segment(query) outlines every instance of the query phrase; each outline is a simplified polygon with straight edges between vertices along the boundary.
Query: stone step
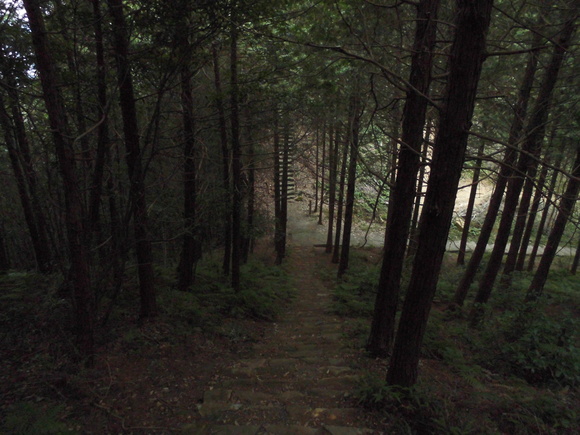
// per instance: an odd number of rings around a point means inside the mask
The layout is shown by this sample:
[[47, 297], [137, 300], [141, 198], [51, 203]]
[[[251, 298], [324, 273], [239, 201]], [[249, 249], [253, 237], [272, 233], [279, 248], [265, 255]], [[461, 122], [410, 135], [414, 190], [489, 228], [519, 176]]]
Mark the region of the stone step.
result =
[[262, 405], [247, 405], [240, 403], [209, 402], [197, 405], [200, 416], [207, 420], [222, 424], [231, 424], [248, 425], [257, 422], [267, 422], [272, 424], [291, 425], [305, 425], [331, 423], [340, 426], [347, 425], [360, 418], [361, 410], [357, 408], [339, 407], [332, 408], [314, 407], [296, 404], [281, 405], [277, 403], [269, 403]]
[[347, 374], [340, 376], [334, 376], [330, 377], [326, 376], [314, 379], [303, 379], [299, 378], [289, 379], [279, 379], [281, 378], [270, 379], [258, 377], [231, 379], [224, 379], [219, 382], [219, 388], [230, 389], [255, 389], [266, 392], [275, 391], [284, 391], [293, 390], [302, 391], [306, 393], [315, 389], [328, 388], [335, 390], [342, 390], [349, 393], [359, 382], [360, 376], [352, 374]]
[[381, 433], [370, 429], [340, 426], [334, 425], [323, 425], [319, 427], [314, 427], [295, 425], [278, 425], [274, 424], [254, 425], [248, 425], [244, 426], [238, 425], [213, 425], [205, 423], [194, 423], [182, 427], [181, 433], [185, 435], [278, 435], [372, 435]]

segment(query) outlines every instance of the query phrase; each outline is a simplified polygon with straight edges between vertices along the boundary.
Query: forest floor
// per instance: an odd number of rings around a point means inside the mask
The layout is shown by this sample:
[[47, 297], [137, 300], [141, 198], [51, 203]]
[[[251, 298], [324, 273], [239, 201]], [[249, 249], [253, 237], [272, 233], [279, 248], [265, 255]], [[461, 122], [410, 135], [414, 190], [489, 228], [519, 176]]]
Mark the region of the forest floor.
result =
[[[294, 299], [274, 322], [238, 318], [222, 319], [218, 333], [197, 326], [184, 334], [163, 315], [153, 322], [140, 325], [132, 318], [117, 319], [98, 349], [97, 366], [93, 369], [79, 369], [66, 358], [66, 345], [55, 344], [55, 337], [47, 330], [54, 319], [38, 315], [34, 325], [27, 324], [18, 338], [22, 341], [2, 350], [4, 363], [0, 369], [0, 403], [4, 425], [14, 433], [94, 433], [160, 434], [171, 433], [211, 434], [215, 433], [334, 434], [381, 433], [380, 417], [357, 406], [353, 393], [358, 377], [374, 363], [365, 358], [361, 348], [353, 348], [347, 337], [345, 321], [332, 312], [332, 281], [325, 282], [319, 271], [333, 269], [322, 250], [312, 246], [312, 219], [301, 219], [299, 207], [290, 210], [292, 227], [285, 267], [295, 289]], [[269, 245], [260, 256], [271, 257]], [[62, 338], [69, 331], [52, 331]], [[7, 279], [4, 286], [20, 285]], [[7, 331], [17, 325], [1, 324]], [[27, 300], [22, 303], [34, 305], [35, 301]]]
[[[383, 387], [387, 362], [368, 358], [363, 351], [369, 316], [368, 310], [358, 316], [337, 314], [335, 269], [322, 249], [313, 245], [325, 242], [325, 230], [299, 201], [290, 207], [288, 256], [284, 266], [294, 289], [294, 297], [274, 320], [269, 322], [245, 316], [220, 316], [217, 325], [184, 327], [163, 314], [153, 322], [138, 325], [134, 314], [122, 311], [107, 329], [99, 348], [96, 368], [79, 370], [67, 356], [66, 330], [54, 330], [63, 309], [58, 302], [48, 308], [39, 303], [42, 292], [22, 292], [29, 298], [21, 301], [27, 315], [10, 317], [9, 311], [2, 311], [2, 364], [0, 368], [0, 413], [6, 433], [161, 434], [330, 434], [337, 435], [395, 433], [496, 433], [497, 427], [504, 433], [565, 433], [574, 433], [578, 399], [575, 389], [543, 390], [474, 364], [462, 337], [466, 332], [445, 316], [443, 303], [434, 302], [435, 333], [428, 333], [420, 369], [422, 382], [431, 390], [430, 396], [415, 395], [412, 399], [401, 398]], [[380, 249], [355, 250], [364, 270], [379, 263]], [[363, 299], [372, 300], [372, 295], [353, 289], [354, 280], [345, 284], [352, 304], [357, 310]], [[266, 263], [273, 264], [270, 245], [259, 247], [257, 254]], [[364, 240], [364, 230], [355, 229], [355, 244]], [[0, 283], [0, 287], [14, 285], [8, 279]]]

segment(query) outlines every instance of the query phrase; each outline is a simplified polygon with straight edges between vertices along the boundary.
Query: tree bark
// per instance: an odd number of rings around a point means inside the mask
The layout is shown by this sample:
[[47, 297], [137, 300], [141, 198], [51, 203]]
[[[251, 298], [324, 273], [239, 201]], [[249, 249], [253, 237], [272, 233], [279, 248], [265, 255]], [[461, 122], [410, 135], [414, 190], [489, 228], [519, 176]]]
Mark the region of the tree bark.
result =
[[580, 147], [577, 147], [576, 156], [573, 168], [572, 176], [569, 180], [566, 190], [560, 202], [558, 210], [558, 214], [553, 227], [551, 231], [542, 257], [527, 292], [526, 301], [535, 300], [542, 294], [548, 275], [550, 267], [555, 257], [567, 222], [572, 214], [577, 199], [580, 188]]
[[253, 139], [251, 132], [248, 135], [247, 160], [247, 176], [248, 174], [247, 183], [248, 181], [247, 190], [247, 204], [246, 227], [246, 234], [244, 235], [243, 242], [242, 256], [244, 265], [248, 261], [249, 255], [253, 248], [254, 238], [255, 192], [255, 159]]
[[457, 265], [464, 265], [465, 261], [465, 256], [471, 222], [473, 214], [475, 201], [476, 198], [482, 161], [481, 157], [483, 156], [484, 148], [484, 143], [482, 143], [478, 150], [478, 156], [476, 160], [472, 179], [469, 199], [464, 220], [464, 225], [457, 260]]
[[460, 0], [457, 4], [455, 27], [456, 31], [451, 53], [447, 88], [435, 143], [429, 181], [420, 226], [420, 235], [418, 249], [414, 260], [411, 278], [405, 299], [387, 377], [388, 384], [406, 387], [416, 384], [420, 350], [439, 275], [453, 213], [454, 203], [463, 164], [481, 69], [484, 58], [486, 37], [490, 21], [493, 0], [468, 1]]
[[104, 48], [102, 24], [102, 15], [100, 7], [100, 0], [91, 0], [93, 7], [93, 24], [95, 41], [97, 98], [98, 102], [97, 117], [100, 123], [97, 132], [97, 150], [92, 180], [90, 187], [89, 206], [89, 220], [92, 233], [100, 233], [100, 209], [102, 194], [104, 171], [105, 163], [109, 156], [109, 135], [107, 114], [106, 109], [108, 101], [107, 95], [106, 72], [106, 66], [104, 54]]
[[580, 238], [579, 240], [576, 249], [572, 264], [570, 268], [570, 272], [572, 275], [576, 275], [579, 263], [580, 263]]
[[417, 174], [419, 170], [427, 104], [427, 100], [422, 96], [428, 94], [431, 78], [431, 72], [436, 32], [439, 0], [424, 0], [418, 4], [415, 38], [409, 83], [411, 87], [407, 90], [407, 98], [404, 109], [402, 139], [396, 182], [390, 198], [388, 223], [385, 233], [385, 243], [381, 270], [375, 302], [371, 330], [366, 348], [373, 356], [385, 358], [391, 348], [394, 334], [396, 313], [400, 290], [400, 284], [413, 209], [413, 205], [416, 195]]
[[529, 211], [525, 229], [522, 238], [518, 255], [515, 266], [515, 270], [519, 271], [523, 271], [528, 248], [536, 217], [543, 194], [544, 187], [548, 171], [548, 166], [543, 166], [543, 167], [538, 180], [532, 204]]
[[[508, 181], [513, 173], [513, 168], [517, 159], [517, 154], [514, 147], [521, 135], [536, 71], [538, 62], [538, 53], [534, 49], [530, 54], [519, 92], [518, 100], [514, 109], [514, 116], [511, 124], [508, 145], [501, 164], [495, 188], [492, 194], [476, 246], [470, 258], [469, 262], [457, 288], [454, 297], [452, 307], [459, 307], [463, 305], [483, 257], [497, 217]], [[536, 33], [531, 48], [537, 47], [541, 41], [540, 35]]]
[[42, 240], [40, 227], [34, 212], [34, 207], [40, 207], [40, 204], [33, 204], [28, 191], [28, 186], [26, 179], [25, 172], [21, 164], [21, 158], [18, 147], [13, 134], [14, 129], [9, 116], [6, 110], [4, 97], [0, 94], [0, 124], [4, 132], [5, 145], [7, 150], [14, 175], [20, 201], [34, 251], [34, 256], [38, 270], [42, 273], [47, 273], [51, 271], [50, 264], [50, 259], [48, 243], [46, 239], [46, 233], [44, 233], [44, 241]]
[[117, 80], [118, 84], [125, 142], [125, 156], [130, 182], [130, 197], [131, 197], [139, 281], [140, 295], [140, 315], [142, 319], [157, 316], [157, 309], [152, 258], [152, 250], [148, 227], [147, 203], [145, 193], [144, 172], [142, 166], [142, 159], [132, 76], [129, 60], [129, 38], [123, 10], [123, 0], [108, 0], [108, 3], [113, 25], [113, 37], [114, 49], [117, 67]]
[[321, 180], [320, 191], [320, 204], [318, 212], [319, 212], [318, 221], [318, 225], [322, 225], [323, 207], [324, 203], [325, 185], [325, 177], [326, 155], [326, 125], [324, 123], [322, 133], [322, 156], [320, 168], [320, 176]]
[[288, 182], [289, 164], [290, 142], [290, 126], [286, 120], [284, 127], [282, 158], [281, 196], [280, 213], [281, 232], [280, 251], [281, 258], [285, 258], [286, 254], [287, 232], [288, 208]]
[[[230, 171], [230, 153], [228, 147], [227, 128], [223, 97], [223, 93], [221, 83], [221, 77], [218, 53], [215, 44], [212, 48], [212, 52], [214, 72], [214, 84], [216, 91], [216, 106], [218, 113], [218, 119], [221, 149], [222, 165], [222, 183], [227, 204], [231, 204]], [[232, 223], [230, 207], [225, 207], [225, 213], [224, 236], [224, 253], [222, 267], [224, 275], [228, 275], [230, 271], [232, 242]]]
[[315, 189], [314, 208], [313, 212], [316, 214], [318, 211], [319, 183], [319, 172], [320, 168], [319, 155], [320, 155], [319, 148], [318, 131], [317, 127], [316, 133], [315, 156]]
[[274, 213], [275, 219], [274, 242], [276, 257], [276, 264], [281, 265], [283, 260], [281, 244], [283, 239], [282, 228], [281, 201], [281, 187], [280, 172], [281, 168], [280, 151], [279, 113], [277, 109], [275, 109], [274, 117], [273, 148], [273, 154], [274, 162], [273, 169], [274, 191]]
[[184, 191], [183, 204], [184, 230], [181, 255], [177, 271], [177, 288], [182, 291], [188, 290], [194, 282], [194, 266], [200, 258], [201, 250], [196, 227], [197, 191], [197, 169], [195, 130], [195, 122], [193, 110], [193, 99], [191, 81], [191, 73], [187, 60], [183, 60], [184, 64], [180, 70], [183, 140], [183, 187]]
[[[2, 48], [0, 48], [0, 61], [2, 65], [2, 71], [7, 82], [7, 101], [0, 101], [0, 108], [2, 112], [0, 122], [5, 131], [6, 144], [13, 169], [14, 170], [22, 206], [25, 213], [25, 218], [30, 233], [38, 269], [42, 273], [51, 273], [54, 268], [47, 230], [48, 224], [38, 193], [36, 172], [33, 165], [24, 119], [20, 106], [17, 84], [13, 70], [8, 64], [8, 60]], [[28, 205], [29, 211], [25, 209], [25, 201]], [[13, 118], [10, 119], [9, 111]]]
[[426, 132], [420, 157], [420, 168], [417, 182], [416, 195], [414, 201], [413, 213], [410, 231], [409, 244], [406, 255], [407, 258], [414, 256], [417, 247], [418, 229], [418, 223], [420, 214], [423, 195], [423, 188], [425, 176], [425, 171], [430, 138], [432, 129], [431, 121], [427, 122]]
[[350, 245], [354, 206], [356, 177], [357, 162], [359, 145], [360, 124], [362, 113], [360, 99], [360, 95], [353, 95], [351, 99], [351, 105], [350, 109], [351, 115], [351, 135], [347, 185], [347, 189], [344, 207], [344, 226], [338, 271], [338, 277], [342, 276], [348, 268], [349, 262]]
[[544, 138], [553, 90], [555, 86], [560, 68], [570, 43], [570, 39], [575, 27], [572, 20], [564, 25], [557, 45], [555, 45], [551, 61], [546, 70], [526, 132], [527, 133], [518, 162], [514, 177], [510, 181], [506, 195], [503, 212], [495, 242], [489, 261], [482, 278], [474, 301], [474, 305], [470, 313], [470, 321], [473, 327], [482, 321], [484, 312], [484, 305], [489, 300], [497, 275], [499, 271], [511, 229], [513, 216], [517, 206], [519, 195], [524, 182], [524, 177], [530, 167], [535, 164], [530, 156], [538, 155]]
[[27, 15], [34, 49], [36, 56], [36, 67], [39, 74], [53, 138], [56, 153], [63, 182], [65, 201], [66, 224], [70, 262], [70, 273], [72, 281], [74, 300], [76, 339], [80, 357], [84, 359], [87, 365], [92, 366], [94, 362], [94, 297], [90, 281], [90, 269], [88, 252], [84, 242], [85, 233], [82, 197], [75, 166], [75, 154], [69, 131], [64, 105], [60, 94], [56, 68], [52, 57], [52, 53], [38, 0], [23, 0]]
[[[529, 258], [527, 270], [532, 271], [535, 265], [535, 261], [541, 241], [550, 208], [551, 199], [555, 189], [559, 173], [557, 169], [554, 169], [552, 175], [550, 182], [549, 188], [545, 197], [545, 202], [541, 217], [539, 222], [535, 241]], [[555, 166], [557, 167], [562, 163], [560, 158]]]
[[6, 244], [5, 231], [4, 225], [0, 221], [0, 275], [5, 274], [10, 268], [10, 261]]
[[230, 88], [231, 122], [232, 162], [232, 186], [233, 190], [232, 211], [232, 248], [231, 271], [231, 285], [236, 292], [240, 291], [241, 240], [241, 225], [242, 193], [241, 156], [240, 128], [239, 123], [239, 95], [238, 72], [238, 35], [236, 9], [234, 5], [232, 12], [230, 34]]
[[335, 239], [333, 251], [333, 255], [331, 261], [334, 265], [339, 263], [341, 247], [340, 242], [342, 234], [343, 213], [344, 205], [344, 194], [346, 183], [346, 177], [349, 145], [351, 140], [351, 129], [347, 127], [347, 132], [345, 140], [343, 144], [341, 166], [337, 204], [337, 213], [336, 224]]
[[510, 245], [504, 266], [500, 282], [501, 287], [505, 289], [511, 285], [511, 275], [516, 267], [517, 257], [521, 244], [529, 210], [533, 192], [534, 182], [536, 178], [538, 162], [536, 159], [540, 159], [540, 149], [538, 148], [535, 153], [533, 161], [528, 163], [526, 171], [526, 177], [520, 198], [520, 200], [515, 222], [511, 236], [511, 240]]
[[329, 190], [328, 211], [329, 215], [328, 222], [327, 239], [325, 253], [331, 254], [333, 250], [333, 237], [334, 219], [336, 203], [336, 187], [337, 177], [339, 145], [339, 133], [338, 126], [331, 130], [329, 142], [329, 181], [328, 179]]

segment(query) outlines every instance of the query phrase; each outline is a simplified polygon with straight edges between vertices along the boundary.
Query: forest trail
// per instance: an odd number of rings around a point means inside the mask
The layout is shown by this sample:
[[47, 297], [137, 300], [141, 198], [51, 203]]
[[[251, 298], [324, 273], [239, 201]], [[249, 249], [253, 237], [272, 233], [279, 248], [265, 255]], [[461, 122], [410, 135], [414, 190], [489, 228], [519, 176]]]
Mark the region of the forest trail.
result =
[[293, 244], [289, 248], [286, 266], [293, 277], [297, 293], [289, 308], [270, 329], [263, 340], [253, 346], [246, 357], [230, 365], [215, 376], [203, 395], [203, 402], [197, 406], [202, 420], [185, 427], [183, 433], [200, 434], [329, 434], [334, 435], [381, 434], [371, 414], [356, 406], [352, 394], [363, 371], [358, 362], [362, 357], [362, 350], [350, 347], [344, 333], [344, 320], [331, 312], [332, 296], [331, 291], [318, 276], [320, 268], [327, 267], [328, 259], [319, 249]]

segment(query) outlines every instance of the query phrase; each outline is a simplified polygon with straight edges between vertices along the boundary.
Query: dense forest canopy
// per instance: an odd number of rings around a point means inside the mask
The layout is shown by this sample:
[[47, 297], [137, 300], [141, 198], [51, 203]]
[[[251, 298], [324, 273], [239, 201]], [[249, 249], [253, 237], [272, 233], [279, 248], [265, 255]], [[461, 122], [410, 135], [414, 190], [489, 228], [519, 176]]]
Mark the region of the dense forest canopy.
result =
[[[95, 338], [113, 309], [124, 282], [139, 280], [135, 309], [142, 319], [154, 318], [160, 310], [155, 280], [158, 269], [171, 270], [176, 289], [189, 292], [196, 278], [196, 264], [207, 254], [223, 256], [221, 271], [236, 292], [242, 285], [240, 271], [259, 239], [272, 239], [278, 265], [286, 258], [288, 198], [308, 201], [328, 230], [326, 250], [339, 265], [338, 276], [347, 275], [352, 226], [361, 221], [377, 220], [386, 229], [384, 255], [367, 351], [378, 357], [391, 356], [387, 382], [407, 387], [416, 383], [419, 354], [448, 239], [461, 241], [460, 257], [468, 241], [477, 242], [449, 310], [461, 310], [470, 291], [478, 292], [468, 307], [470, 324], [481, 327], [494, 286], [508, 288], [514, 271], [537, 270], [522, 303], [540, 299], [554, 258], [562, 245], [577, 246], [578, 215], [574, 211], [580, 180], [580, 87], [577, 25], [579, 0], [458, 0], [454, 2], [377, 0], [179, 0], [170, 2], [142, 0], [27, 0], [0, 2], [0, 178], [0, 271], [32, 270], [61, 277], [63, 295], [69, 301], [78, 359], [93, 365]], [[458, 188], [475, 190], [482, 183], [495, 191], [476, 217], [472, 207], [458, 212], [454, 206]], [[400, 295], [404, 296], [399, 334], [394, 333]], [[488, 241], [495, 241], [493, 252], [483, 259]], [[478, 284], [474, 274], [486, 269]]]

